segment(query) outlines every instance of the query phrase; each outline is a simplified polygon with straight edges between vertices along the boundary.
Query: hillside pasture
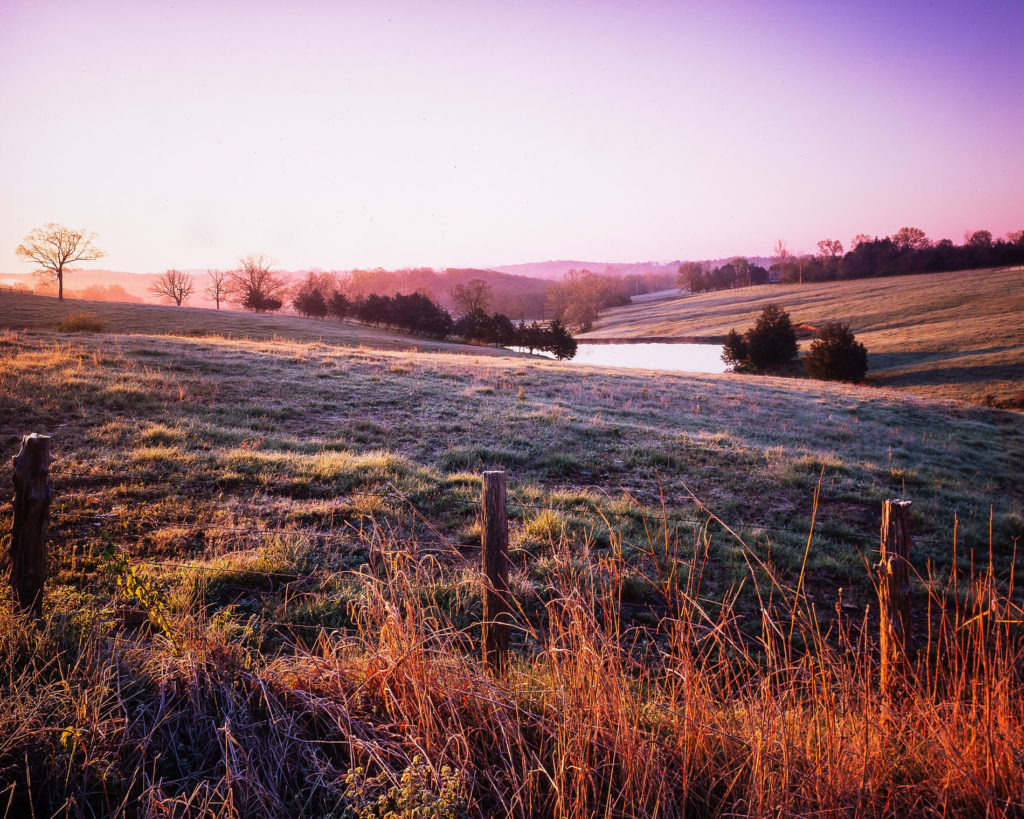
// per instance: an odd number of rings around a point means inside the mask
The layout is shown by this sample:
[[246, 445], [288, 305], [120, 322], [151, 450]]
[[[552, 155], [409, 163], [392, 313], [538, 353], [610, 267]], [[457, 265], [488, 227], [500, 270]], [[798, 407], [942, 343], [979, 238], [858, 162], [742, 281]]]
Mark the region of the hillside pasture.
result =
[[184, 336], [217, 336], [254, 339], [282, 339], [304, 342], [322, 342], [346, 346], [364, 345], [374, 349], [438, 351], [471, 351], [476, 355], [518, 355], [510, 351], [498, 348], [470, 346], [411, 336], [355, 322], [308, 318], [285, 314], [257, 314], [235, 310], [134, 304], [73, 299], [57, 300], [51, 297], [0, 290], [0, 327], [30, 330], [54, 329], [68, 316], [83, 313], [95, 315], [113, 332], [132, 334], [166, 334]]
[[929, 274], [809, 284], [767, 285], [679, 297], [613, 309], [603, 313], [591, 331], [580, 336], [580, 341], [610, 339], [625, 341], [686, 338], [720, 342], [731, 328], [743, 330], [752, 325], [765, 305], [776, 302], [790, 313], [794, 323], [818, 327], [834, 321], [848, 324], [869, 350], [869, 383], [931, 396], [1013, 405], [1024, 397], [1024, 268]]
[[[7, 464], [27, 431], [53, 438], [50, 584], [38, 630], [16, 615], [5, 586], [0, 600], [0, 798], [16, 814], [117, 814], [126, 803], [143, 816], [352, 816], [401, 815], [630, 816], [848, 814], [887, 816], [1019, 813], [1024, 780], [1015, 752], [1024, 745], [1024, 722], [1015, 628], [1024, 578], [1013, 559], [1024, 530], [1024, 421], [1015, 413], [878, 389], [788, 379], [630, 371], [446, 349], [421, 352], [315, 340], [153, 334], [10, 329], [0, 335], [0, 459]], [[896, 496], [911, 498], [921, 693], [901, 706], [901, 721], [874, 689], [876, 616], [874, 581], [880, 502]], [[479, 475], [488, 467], [508, 470], [515, 660], [507, 678], [495, 678], [479, 666]], [[127, 305], [134, 329], [160, 314]]]

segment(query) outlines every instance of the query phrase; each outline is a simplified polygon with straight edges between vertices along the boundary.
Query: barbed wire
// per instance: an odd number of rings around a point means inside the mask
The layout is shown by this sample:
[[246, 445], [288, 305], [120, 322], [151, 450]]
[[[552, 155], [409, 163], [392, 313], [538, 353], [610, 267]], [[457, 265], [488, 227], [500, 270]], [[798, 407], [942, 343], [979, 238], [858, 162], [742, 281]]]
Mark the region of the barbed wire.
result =
[[[136, 528], [150, 528], [152, 532], [170, 528], [178, 528], [199, 533], [212, 532], [254, 536], [302, 536], [328, 540], [338, 540], [352, 536], [353, 532], [338, 532], [333, 522], [324, 522], [329, 528], [310, 526], [289, 528], [277, 526], [223, 524], [211, 521], [160, 519], [147, 517], [126, 518], [116, 513], [71, 513], [61, 510], [56, 513], [55, 526], [89, 523], [99, 527], [104, 524], [125, 525], [135, 524]], [[769, 535], [786, 534], [805, 538], [809, 536], [853, 540], [869, 539], [867, 535], [812, 532], [810, 525], [805, 529], [797, 529], [754, 521], [745, 521], [724, 523], [712, 514], [700, 518], [680, 516], [662, 511], [639, 508], [632, 512], [618, 512], [609, 510], [569, 508], [552, 504], [544, 505], [527, 503], [516, 500], [510, 514], [517, 509], [542, 513], [553, 512], [563, 514], [589, 514], [606, 521], [627, 521], [632, 524], [663, 523], [677, 524], [696, 529], [702, 529], [712, 525], [722, 528]], [[373, 520], [374, 510], [341, 510], [330, 517], [343, 519], [350, 516]], [[912, 543], [940, 548], [952, 545], [952, 540], [946, 541], [912, 535]], [[411, 500], [391, 494], [358, 492], [354, 497], [372, 497], [409, 504]], [[958, 542], [971, 538], [971, 534], [962, 529], [958, 534]], [[815, 522], [815, 531], [827, 525], [828, 521]], [[477, 507], [469, 499], [463, 499], [466, 506]], [[443, 538], [450, 545], [458, 542]]]
[[[526, 511], [539, 513], [588, 514], [607, 522], [614, 521], [646, 525], [650, 522], [679, 524], [693, 528], [703, 528], [715, 524], [721, 527], [770, 535], [783, 533], [804, 538], [812, 534], [810, 520], [805, 528], [797, 529], [761, 521], [742, 521], [725, 523], [709, 511], [699, 517], [672, 513], [663, 503], [662, 508], [646, 506], [626, 492], [610, 501], [616, 503], [628, 502], [636, 507], [628, 512], [600, 508], [595, 499], [552, 498], [548, 503], [535, 503], [509, 491], [511, 517]], [[313, 535], [322, 539], [335, 539], [341, 536], [334, 531], [333, 519], [336, 515], [342, 518], [352, 515], [370, 519], [375, 511], [354, 508], [336, 510], [330, 516], [329, 529], [311, 527], [291, 528], [261, 525], [231, 525], [208, 521], [158, 519], [146, 517], [127, 519], [118, 512], [96, 513], [57, 511], [55, 523], [62, 525], [89, 522], [99, 527], [104, 522], [134, 523], [158, 528], [177, 527], [195, 530], [245, 534], [251, 536], [276, 535]], [[465, 513], [479, 509], [479, 501], [447, 486], [437, 485], [402, 492], [388, 482], [388, 492], [377, 489], [353, 489], [342, 495], [335, 495], [332, 499], [337, 500], [342, 497], [355, 502], [368, 498], [405, 504], [431, 528], [439, 538], [451, 544], [451, 540], [436, 530], [416, 508], [414, 503], [437, 497], [461, 504]], [[70, 477], [71, 484], [83, 479], [99, 479], [115, 481], [139, 480], [139, 474], [89, 472]], [[951, 546], [953, 542], [913, 535], [913, 543], [938, 548]], [[868, 539], [868, 535], [837, 535], [844, 540]], [[832, 521], [815, 521], [814, 529], [828, 526]], [[825, 532], [824, 537], [837, 537], [835, 532]], [[217, 477], [209, 482], [214, 485], [224, 480]], [[144, 477], [161, 477], [157, 472]], [[61, 481], [64, 476], [57, 475], [54, 480]]]

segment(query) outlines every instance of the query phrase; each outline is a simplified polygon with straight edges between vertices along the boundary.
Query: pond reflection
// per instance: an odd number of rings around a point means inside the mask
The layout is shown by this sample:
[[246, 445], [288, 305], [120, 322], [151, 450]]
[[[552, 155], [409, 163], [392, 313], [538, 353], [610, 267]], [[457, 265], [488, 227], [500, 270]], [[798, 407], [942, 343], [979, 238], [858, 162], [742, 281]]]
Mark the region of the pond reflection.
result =
[[721, 358], [722, 346], [714, 344], [678, 343], [650, 343], [579, 344], [576, 357], [569, 362], [591, 365], [654, 369], [701, 373], [724, 373], [727, 369]]

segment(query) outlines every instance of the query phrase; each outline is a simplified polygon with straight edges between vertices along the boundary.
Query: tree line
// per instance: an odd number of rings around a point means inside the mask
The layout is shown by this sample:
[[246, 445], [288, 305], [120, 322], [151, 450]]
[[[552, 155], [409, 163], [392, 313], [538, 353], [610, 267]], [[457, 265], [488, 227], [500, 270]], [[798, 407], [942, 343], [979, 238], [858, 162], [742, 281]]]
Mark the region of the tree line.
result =
[[[348, 282], [332, 273], [310, 272], [296, 285], [291, 285], [272, 268], [265, 257], [257, 255], [241, 258], [238, 269], [230, 271], [208, 271], [207, 295], [219, 307], [224, 302], [258, 313], [272, 312], [283, 308], [290, 293], [290, 306], [302, 316], [322, 319], [330, 316], [340, 320], [351, 320], [441, 340], [454, 337], [473, 343], [520, 347], [534, 351], [548, 352], [560, 359], [573, 358], [578, 346], [566, 327], [558, 318], [546, 324], [521, 321], [516, 325], [506, 314], [488, 311], [492, 297], [490, 284], [482, 280], [471, 280], [452, 289], [451, 296], [462, 312], [458, 319], [423, 292], [387, 294], [354, 292]], [[158, 276], [151, 289], [155, 294], [180, 306], [191, 296], [195, 288], [194, 277], [176, 270], [168, 270]]]
[[1024, 264], [1024, 230], [1011, 231], [1003, 239], [995, 239], [989, 230], [967, 231], [960, 246], [948, 238], [932, 242], [920, 228], [904, 227], [891, 236], [880, 238], [858, 233], [850, 243], [852, 249], [844, 253], [843, 243], [835, 238], [818, 241], [816, 254], [791, 253], [783, 239], [774, 248], [774, 263], [767, 269], [739, 257], [715, 269], [702, 262], [686, 262], [679, 267], [675, 286], [697, 293], [770, 283], [800, 283], [999, 267]]
[[460, 292], [455, 300], [470, 307], [455, 320], [449, 312], [423, 293], [384, 295], [373, 293], [352, 297], [332, 286], [329, 278], [315, 274], [308, 274], [292, 298], [292, 307], [306, 317], [323, 318], [329, 315], [340, 320], [354, 319], [367, 324], [386, 327], [441, 340], [454, 336], [467, 342], [528, 349], [532, 353], [536, 351], [548, 352], [560, 360], [571, 359], [577, 352], [577, 343], [565, 326], [556, 319], [546, 324], [521, 321], [516, 325], [506, 314], [487, 311], [486, 289], [478, 287]]

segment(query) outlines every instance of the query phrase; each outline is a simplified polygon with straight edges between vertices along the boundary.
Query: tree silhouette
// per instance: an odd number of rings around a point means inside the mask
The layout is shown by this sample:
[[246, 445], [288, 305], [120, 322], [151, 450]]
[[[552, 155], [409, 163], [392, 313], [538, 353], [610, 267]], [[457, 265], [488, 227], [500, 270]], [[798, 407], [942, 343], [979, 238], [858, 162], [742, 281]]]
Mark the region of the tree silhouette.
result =
[[282, 302], [281, 297], [286, 289], [286, 284], [271, 268], [269, 260], [261, 254], [243, 257], [240, 261], [240, 267], [229, 273], [229, 291], [232, 298], [245, 309], [260, 313], [280, 309]]
[[489, 283], [481, 279], [473, 279], [463, 284], [459, 284], [454, 287], [450, 294], [455, 303], [456, 307], [461, 315], [467, 315], [477, 310], [485, 312], [489, 309], [492, 297], [492, 289]]
[[789, 314], [776, 304], [769, 304], [762, 311], [755, 324], [746, 335], [747, 349], [751, 365], [758, 371], [777, 371], [796, 358], [798, 350], [796, 337]]
[[94, 233], [71, 229], [57, 223], [49, 222], [29, 233], [15, 251], [16, 255], [24, 261], [40, 265], [35, 274], [42, 276], [53, 276], [58, 284], [58, 300], [63, 300], [63, 276], [68, 265], [81, 261], [93, 261], [106, 255], [106, 252], [95, 246], [93, 242], [96, 237]]
[[207, 297], [215, 301], [216, 309], [220, 309], [221, 301], [226, 300], [228, 293], [228, 288], [229, 284], [228, 275], [225, 271], [217, 270], [208, 270], [206, 274], [210, 277], [210, 282], [205, 289], [204, 292]]
[[168, 269], [157, 276], [155, 281], [149, 289], [160, 298], [180, 306], [189, 299], [194, 289], [193, 277], [177, 269]]
[[857, 341], [849, 326], [839, 323], [826, 324], [820, 331], [818, 339], [812, 342], [809, 350], [804, 359], [804, 365], [809, 375], [820, 380], [862, 381], [867, 370], [867, 351], [863, 344]]
[[893, 244], [900, 250], [904, 250], [908, 249], [919, 250], [928, 247], [930, 243], [924, 231], [918, 228], [910, 227], [903, 227], [891, 237]]

